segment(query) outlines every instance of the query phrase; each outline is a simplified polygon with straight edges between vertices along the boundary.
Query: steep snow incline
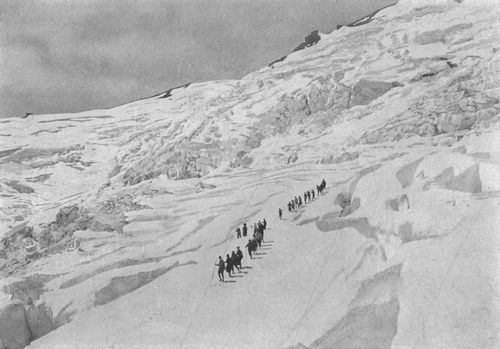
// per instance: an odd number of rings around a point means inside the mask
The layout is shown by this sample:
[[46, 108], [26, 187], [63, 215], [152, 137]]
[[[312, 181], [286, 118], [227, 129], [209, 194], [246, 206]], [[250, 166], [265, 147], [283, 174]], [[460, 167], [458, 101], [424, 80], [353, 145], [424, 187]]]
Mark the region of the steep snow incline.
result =
[[[109, 109], [75, 114], [42, 115], [1, 121], [0, 180], [0, 272], [0, 321], [19, 322], [19, 340], [37, 348], [73, 347], [272, 348], [411, 348], [494, 348], [498, 346], [500, 303], [497, 267], [500, 248], [498, 213], [500, 202], [500, 25], [497, 6], [493, 2], [417, 1], [406, 0], [352, 25], [324, 35], [315, 45], [290, 54], [283, 60], [237, 80], [199, 83], [176, 88], [156, 96]], [[270, 222], [264, 247], [253, 261], [245, 254], [243, 273], [221, 285], [212, 273], [216, 259], [247, 242], [235, 239], [235, 228], [245, 222], [250, 224], [264, 217]], [[325, 177], [328, 192], [280, 221], [275, 216], [293, 196], [314, 188]], [[25, 302], [23, 319], [19, 305], [10, 304], [9, 297]], [[13, 341], [11, 337], [0, 326], [0, 341]]]

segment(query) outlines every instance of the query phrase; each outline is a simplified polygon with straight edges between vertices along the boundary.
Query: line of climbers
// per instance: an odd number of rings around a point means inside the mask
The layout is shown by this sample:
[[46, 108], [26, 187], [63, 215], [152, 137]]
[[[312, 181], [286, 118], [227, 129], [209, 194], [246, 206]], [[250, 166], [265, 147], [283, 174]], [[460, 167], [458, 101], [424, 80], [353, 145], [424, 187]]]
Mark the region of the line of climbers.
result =
[[[218, 271], [219, 281], [224, 282], [224, 271], [226, 271], [231, 278], [234, 273], [235, 266], [239, 273], [242, 267], [241, 262], [243, 258], [243, 253], [238, 245], [237, 251], [232, 251], [231, 255], [227, 254], [225, 262], [220, 255], [219, 260], [215, 265], [218, 266]], [[252, 239], [249, 239], [246, 245], [248, 254], [252, 260], [252, 255], [256, 250], [261, 248], [261, 245], [264, 240], [264, 232], [267, 226], [267, 221], [264, 219], [253, 225], [254, 232]], [[248, 236], [248, 228], [245, 222], [241, 230], [239, 227], [236, 229], [237, 239]]]
[[[291, 212], [296, 211], [294, 210], [299, 209], [303, 206], [302, 205], [315, 199], [315, 192], [313, 188], [312, 190], [304, 192], [303, 196], [304, 200], [302, 202], [302, 197], [301, 195], [297, 196], [295, 196], [292, 200], [287, 203], [288, 211]], [[323, 179], [320, 185], [316, 185], [317, 194], [318, 196], [323, 193], [326, 187], [326, 181]], [[282, 212], [281, 207], [278, 212], [279, 218], [282, 219]]]

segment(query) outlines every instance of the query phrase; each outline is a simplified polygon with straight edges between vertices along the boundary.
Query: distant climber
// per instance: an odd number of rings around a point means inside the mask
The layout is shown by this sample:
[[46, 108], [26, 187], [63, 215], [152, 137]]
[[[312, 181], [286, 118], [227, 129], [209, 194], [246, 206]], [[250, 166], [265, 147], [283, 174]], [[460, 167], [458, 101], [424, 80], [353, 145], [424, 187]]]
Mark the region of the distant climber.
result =
[[230, 257], [228, 253], [226, 256], [226, 272], [228, 273], [229, 277], [232, 277], [231, 273], [233, 272], [234, 274], [234, 269], [231, 258]]
[[311, 190], [312, 197], [313, 201], [315, 198], [315, 194], [314, 189]]
[[236, 254], [238, 257], [238, 265], [241, 270], [242, 265], [241, 260], [242, 262], [243, 256], [243, 252], [241, 251], [239, 245], [237, 248]]
[[237, 239], [241, 238], [241, 229], [238, 227], [236, 230], [237, 235]]
[[254, 243], [255, 241], [251, 239], [249, 239], [247, 245], [246, 245], [248, 253], [251, 259], [253, 259], [252, 253], [255, 249], [254, 248]]
[[267, 228], [267, 222], [265, 218], [264, 218], [262, 222], [263, 228], [265, 231]]
[[246, 237], [247, 235], [247, 226], [245, 222], [243, 225], [242, 231], [243, 237]]
[[235, 252], [236, 251], [232, 251], [231, 258], [232, 265], [238, 270], [238, 274], [240, 271], [239, 263], [238, 261], [239, 257], [238, 256]]
[[282, 210], [280, 207], [278, 211], [279, 219], [282, 220]]
[[224, 261], [223, 261], [221, 256], [219, 256], [219, 261], [214, 265], [218, 266], [218, 271], [219, 281], [224, 282], [224, 274], [225, 266]]
[[254, 234], [254, 239], [256, 242], [260, 250], [261, 247], [261, 245], [263, 238], [263, 234], [259, 231]]

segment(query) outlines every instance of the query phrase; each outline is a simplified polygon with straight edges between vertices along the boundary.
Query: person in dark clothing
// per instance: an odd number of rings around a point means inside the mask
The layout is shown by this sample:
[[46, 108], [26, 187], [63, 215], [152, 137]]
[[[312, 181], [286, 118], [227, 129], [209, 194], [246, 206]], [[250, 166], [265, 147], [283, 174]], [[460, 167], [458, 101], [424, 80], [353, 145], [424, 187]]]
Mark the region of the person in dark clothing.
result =
[[326, 183], [325, 179], [323, 179], [321, 185], [324, 190], [326, 187]]
[[304, 195], [304, 205], [307, 201], [307, 193], [304, 192], [303, 197]]
[[265, 218], [264, 218], [262, 222], [263, 228], [264, 231], [267, 227], [267, 222]]
[[239, 245], [237, 248], [236, 254], [238, 257], [238, 265], [241, 270], [242, 265], [241, 260], [242, 262], [243, 256], [243, 252], [241, 251]]
[[260, 250], [261, 247], [261, 245], [263, 238], [263, 234], [259, 232], [257, 232], [254, 237], [255, 240]]
[[264, 241], [264, 234], [265, 228], [267, 224], [267, 223], [264, 218], [263, 222], [265, 222], [265, 225], [264, 223], [260, 223], [260, 220], [259, 223], [259, 228], [258, 233], [260, 233], [261, 237], [261, 241]]
[[309, 203], [311, 200], [311, 194], [308, 190], [307, 192], [307, 196]]
[[238, 270], [238, 274], [240, 271], [238, 260], [239, 258], [238, 255], [234, 252], [236, 251], [232, 251], [231, 258], [232, 265]]
[[317, 192], [318, 197], [320, 194], [320, 188], [317, 184], [316, 186]]
[[255, 238], [254, 237], [251, 241], [251, 247], [253, 256], [254, 256], [258, 248], [258, 244]]
[[241, 229], [239, 227], [236, 229], [237, 237], [238, 239], [241, 238]]
[[280, 207], [278, 211], [279, 217], [279, 219], [282, 220], [282, 212], [281, 208]]
[[300, 196], [299, 195], [298, 204], [299, 209], [302, 205], [302, 200]]
[[232, 277], [231, 273], [233, 272], [234, 274], [234, 269], [231, 258], [230, 258], [229, 254], [227, 254], [226, 263], [226, 271], [229, 275], [229, 277]]
[[247, 226], [245, 222], [243, 225], [242, 231], [243, 233], [243, 237], [246, 237], [247, 235]]
[[288, 211], [290, 214], [291, 210], [291, 204], [289, 201], [287, 205], [288, 207]]
[[311, 190], [312, 197], [313, 201], [315, 198], [315, 193], [314, 189]]
[[251, 259], [253, 259], [252, 255], [253, 249], [253, 244], [251, 239], [249, 239], [247, 245], [246, 245], [248, 253]]
[[295, 205], [294, 201], [291, 201], [291, 204], [292, 210], [295, 210]]
[[218, 271], [219, 281], [224, 282], [224, 274], [225, 266], [224, 262], [221, 257], [220, 255], [219, 258], [218, 263], [217, 263], [214, 265], [218, 266]]

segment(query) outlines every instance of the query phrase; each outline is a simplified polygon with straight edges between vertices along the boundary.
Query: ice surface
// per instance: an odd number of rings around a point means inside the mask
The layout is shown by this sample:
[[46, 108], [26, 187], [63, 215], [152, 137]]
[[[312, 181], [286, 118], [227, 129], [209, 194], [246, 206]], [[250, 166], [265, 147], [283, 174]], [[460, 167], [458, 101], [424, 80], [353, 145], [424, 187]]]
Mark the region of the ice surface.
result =
[[[31, 231], [37, 241], [54, 237], [40, 256], [31, 256], [23, 249], [2, 249], [2, 309], [9, 309], [9, 296], [25, 301], [26, 294], [51, 311], [54, 330], [31, 343], [32, 348], [127, 348], [138, 347], [201, 348], [284, 348], [298, 345], [316, 348], [498, 348], [499, 316], [498, 282], [500, 178], [499, 69], [500, 25], [494, 1], [401, 1], [367, 19], [367, 23], [324, 34], [316, 45], [291, 54], [285, 60], [236, 80], [206, 82], [175, 89], [165, 98], [152, 97], [109, 109], [72, 114], [32, 115], [25, 119], [4, 119], [0, 125], [0, 235], [21, 245], [14, 237]], [[270, 229], [265, 234], [266, 244], [254, 261], [245, 256], [242, 273], [225, 284], [216, 284], [217, 275], [212, 274], [216, 259], [246, 243], [235, 238], [235, 228], [244, 222], [250, 224], [266, 217]], [[329, 191], [291, 215], [284, 205], [293, 196], [314, 188], [325, 177]], [[77, 206], [78, 217], [55, 216], [67, 206]], [[46, 311], [32, 308], [32, 317], [45, 319]], [[339, 205], [339, 194], [350, 200], [344, 212]], [[284, 210], [284, 221], [277, 220], [278, 206]]]

